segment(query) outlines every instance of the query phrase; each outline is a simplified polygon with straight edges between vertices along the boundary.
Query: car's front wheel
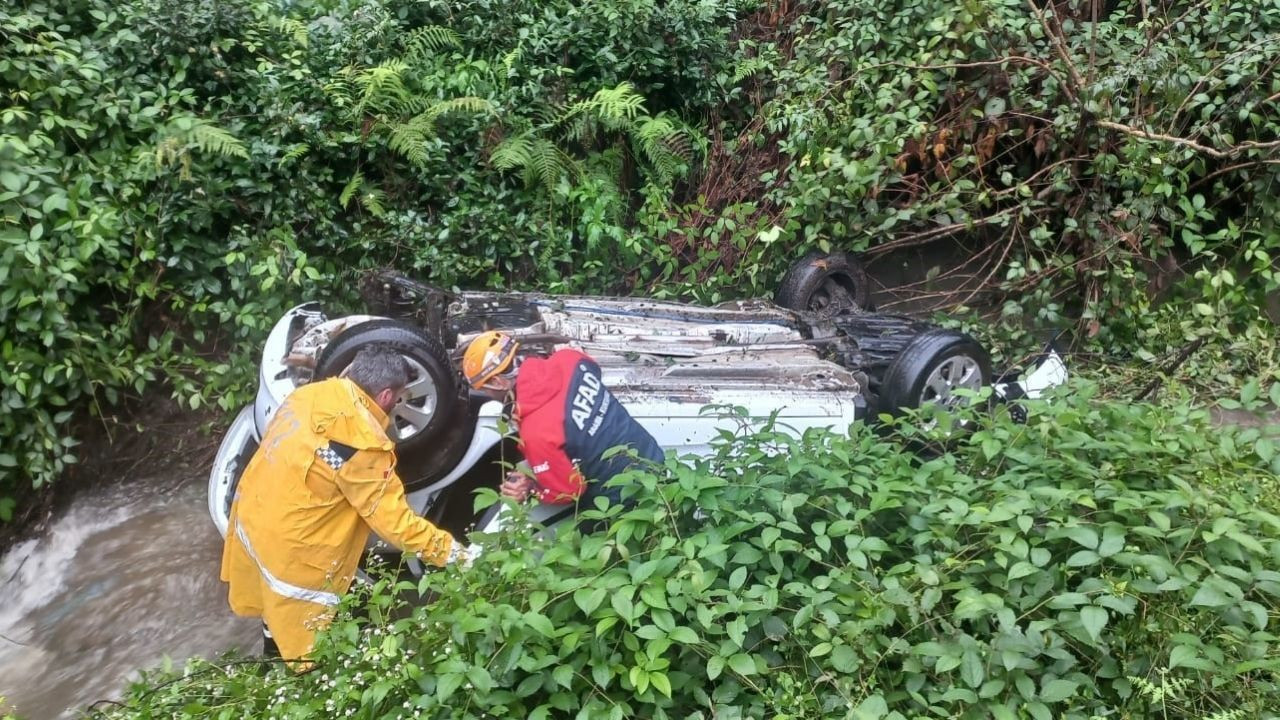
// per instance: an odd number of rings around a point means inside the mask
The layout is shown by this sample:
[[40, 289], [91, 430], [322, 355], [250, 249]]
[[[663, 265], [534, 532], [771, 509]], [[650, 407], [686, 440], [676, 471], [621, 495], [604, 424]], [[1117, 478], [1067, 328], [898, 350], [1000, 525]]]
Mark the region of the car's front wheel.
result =
[[410, 382], [390, 413], [391, 421], [388, 434], [396, 443], [398, 452], [411, 453], [429, 446], [448, 430], [460, 409], [460, 384], [443, 347], [438, 341], [411, 325], [393, 320], [373, 320], [350, 327], [332, 340], [321, 353], [317, 361], [316, 378], [327, 378], [339, 375], [354, 359], [360, 349], [371, 344], [385, 345], [401, 353], [408, 364], [411, 372]]
[[969, 401], [967, 394], [956, 392], [961, 390], [976, 391], [987, 385], [991, 371], [990, 357], [984, 348], [973, 338], [959, 331], [944, 329], [934, 329], [919, 334], [904, 347], [889, 365], [882, 380], [880, 391], [880, 409], [896, 416], [904, 410], [936, 405], [949, 409], [964, 405]]

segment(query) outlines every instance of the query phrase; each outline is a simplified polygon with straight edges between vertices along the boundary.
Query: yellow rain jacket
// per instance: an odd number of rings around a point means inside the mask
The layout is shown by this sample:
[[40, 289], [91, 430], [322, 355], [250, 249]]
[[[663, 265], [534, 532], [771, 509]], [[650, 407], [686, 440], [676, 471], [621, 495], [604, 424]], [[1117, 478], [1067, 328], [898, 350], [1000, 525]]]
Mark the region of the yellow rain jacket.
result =
[[394, 470], [394, 445], [385, 432], [390, 419], [355, 383], [345, 379], [331, 379], [303, 386], [290, 394], [269, 425], [240, 482], [232, 505], [221, 569], [221, 579], [229, 584], [229, 604], [237, 615], [262, 617], [285, 659], [300, 659], [311, 651], [316, 630], [329, 622], [340, 595], [349, 588], [370, 531], [435, 565], [444, 566], [454, 543], [452, 536], [414, 513], [407, 504], [403, 485]]

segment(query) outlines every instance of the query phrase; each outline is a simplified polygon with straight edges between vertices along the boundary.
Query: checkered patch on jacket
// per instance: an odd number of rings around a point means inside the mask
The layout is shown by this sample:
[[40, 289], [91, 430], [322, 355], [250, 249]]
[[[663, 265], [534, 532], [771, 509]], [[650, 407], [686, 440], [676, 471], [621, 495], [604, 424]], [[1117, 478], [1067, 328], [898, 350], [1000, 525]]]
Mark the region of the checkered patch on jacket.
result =
[[316, 454], [318, 458], [336, 472], [345, 464], [355, 452], [355, 448], [336, 442], [330, 441], [327, 446], [320, 447], [316, 449]]

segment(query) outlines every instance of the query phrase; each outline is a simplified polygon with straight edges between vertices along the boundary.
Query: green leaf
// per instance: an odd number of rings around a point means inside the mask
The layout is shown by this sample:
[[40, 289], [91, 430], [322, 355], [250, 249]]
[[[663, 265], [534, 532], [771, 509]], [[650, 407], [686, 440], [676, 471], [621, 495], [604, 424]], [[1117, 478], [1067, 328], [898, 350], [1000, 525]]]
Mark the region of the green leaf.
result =
[[857, 653], [850, 647], [846, 645], [835, 646], [831, 654], [830, 662], [832, 667], [837, 671], [843, 673], [852, 673], [856, 671], [859, 666], [859, 659]]
[[725, 661], [723, 657], [715, 655], [708, 659], [706, 668], [707, 678], [712, 681], [721, 674], [725, 666]]
[[976, 652], [970, 651], [966, 651], [962, 657], [961, 670], [961, 677], [963, 681], [971, 687], [976, 688], [980, 687], [983, 683], [985, 679], [985, 670], [982, 661]]
[[546, 637], [555, 637], [556, 634], [554, 626], [549, 618], [539, 613], [530, 611], [523, 614], [523, 619], [525, 624]]
[[1220, 588], [1224, 581], [1208, 578], [1200, 587], [1190, 601], [1190, 605], [1209, 607], [1222, 607], [1232, 604], [1232, 599]]
[[1257, 378], [1251, 378], [1242, 386], [1240, 398], [1241, 402], [1247, 407], [1252, 405], [1258, 398], [1260, 391], [1259, 383]]
[[583, 588], [576, 591], [573, 596], [576, 605], [581, 609], [583, 613], [589, 616], [600, 606], [608, 594], [606, 589], [602, 588], [588, 589]]
[[756, 673], [756, 667], [754, 658], [750, 655], [745, 653], [737, 653], [730, 657], [728, 661], [728, 666], [735, 672], [741, 675], [751, 675]]
[[1034, 574], [1039, 571], [1037, 567], [1025, 561], [1019, 561], [1009, 570], [1008, 577], [1009, 580], [1014, 580]]
[[656, 689], [662, 694], [669, 698], [672, 696], [672, 687], [669, 678], [665, 673], [657, 672], [650, 672], [648, 675], [649, 681], [655, 689]]
[[1099, 539], [1097, 531], [1090, 527], [1076, 525], [1064, 528], [1060, 531], [1063, 536], [1067, 537], [1086, 548], [1092, 550], [1098, 548], [1099, 544]]
[[1047, 703], [1061, 702], [1073, 696], [1077, 690], [1078, 684], [1075, 682], [1062, 679], [1054, 679], [1043, 683], [1042, 688], [1039, 695], [1039, 699]]
[[445, 673], [440, 675], [437, 681], [435, 696], [438, 701], [442, 703], [446, 701], [461, 685], [464, 679], [464, 675], [460, 673]]
[[1125, 543], [1125, 535], [1123, 531], [1116, 528], [1108, 527], [1104, 532], [1103, 537], [1097, 549], [1098, 555], [1103, 558], [1110, 557], [1123, 550]]
[[1073, 567], [1081, 567], [1096, 564], [1100, 559], [1098, 553], [1090, 550], [1083, 550], [1075, 553], [1066, 561], [1066, 565]]
[[1170, 653], [1169, 664], [1170, 669], [1181, 667], [1191, 667], [1200, 657], [1198, 650], [1196, 648], [1186, 645], [1179, 645], [1174, 647]]
[[630, 623], [633, 613], [634, 606], [630, 597], [630, 593], [624, 593], [615, 591], [610, 600], [612, 607], [621, 617], [624, 622]]
[[854, 716], [855, 720], [878, 720], [886, 716], [889, 712], [887, 704], [884, 698], [879, 694], [875, 694], [864, 699], [854, 710]]
[[1096, 642], [1099, 640], [1101, 632], [1105, 627], [1109, 618], [1108, 612], [1103, 608], [1091, 605], [1081, 609], [1080, 614], [1081, 622], [1088, 636]]
[[679, 626], [672, 630], [667, 636], [674, 642], [689, 645], [700, 643], [699, 635], [691, 628], [686, 626]]

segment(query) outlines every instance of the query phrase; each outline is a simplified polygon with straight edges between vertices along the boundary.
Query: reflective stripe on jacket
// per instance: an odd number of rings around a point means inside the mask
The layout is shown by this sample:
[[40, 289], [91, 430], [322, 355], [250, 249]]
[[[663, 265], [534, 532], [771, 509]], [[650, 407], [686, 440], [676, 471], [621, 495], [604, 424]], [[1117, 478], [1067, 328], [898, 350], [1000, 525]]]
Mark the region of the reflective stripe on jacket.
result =
[[232, 508], [220, 575], [229, 585], [229, 603], [236, 614], [263, 617], [286, 660], [304, 657], [311, 649], [316, 629], [327, 623], [340, 595], [348, 589], [371, 532], [435, 565], [444, 566], [454, 539], [409, 509], [402, 484], [394, 470], [394, 445], [385, 432], [389, 418], [353, 381], [332, 378], [301, 387], [290, 394], [269, 425], [238, 486]]

